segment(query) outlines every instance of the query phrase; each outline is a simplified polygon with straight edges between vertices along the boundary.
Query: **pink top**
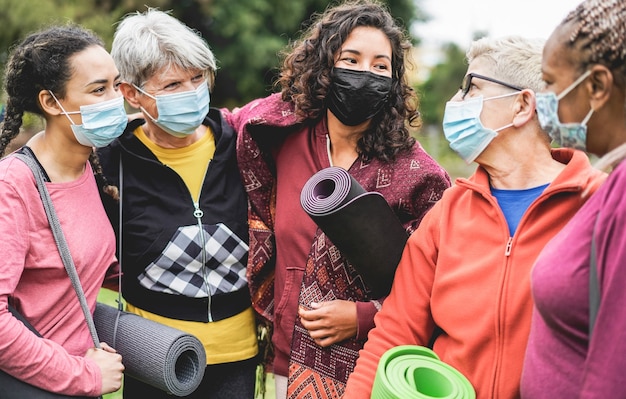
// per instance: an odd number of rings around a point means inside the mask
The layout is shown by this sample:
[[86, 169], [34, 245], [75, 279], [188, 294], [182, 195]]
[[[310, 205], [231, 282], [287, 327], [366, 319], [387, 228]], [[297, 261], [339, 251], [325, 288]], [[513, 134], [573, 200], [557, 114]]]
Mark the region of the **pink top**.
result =
[[[48, 223], [31, 170], [20, 160], [9, 156], [0, 161], [0, 196], [2, 203], [0, 210], [0, 342], [0, 369], [34, 385], [63, 394], [97, 396], [101, 390], [101, 375], [96, 363], [83, 357], [87, 350], [94, 346], [76, 295], [62, 262]], [[82, 284], [89, 306], [94, 310], [98, 293], [107, 272], [111, 266], [116, 267], [114, 232], [104, 211], [91, 167], [87, 162], [84, 174], [75, 181], [62, 183], [46, 183]], [[7, 311], [7, 301], [10, 296], [14, 305], [45, 338], [40, 339]]]

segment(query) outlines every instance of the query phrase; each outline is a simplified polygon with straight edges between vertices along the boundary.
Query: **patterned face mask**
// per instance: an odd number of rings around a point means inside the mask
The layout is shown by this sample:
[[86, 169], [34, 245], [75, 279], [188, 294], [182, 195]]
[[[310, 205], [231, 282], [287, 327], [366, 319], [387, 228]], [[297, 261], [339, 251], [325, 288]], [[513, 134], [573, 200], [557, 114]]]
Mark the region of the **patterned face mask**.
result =
[[581, 123], [561, 123], [558, 114], [558, 103], [563, 98], [582, 82], [586, 78], [590, 75], [591, 71], [587, 71], [577, 79], [557, 96], [554, 92], [537, 93], [536, 98], [536, 106], [538, 118], [541, 126], [557, 144], [563, 147], [568, 147], [586, 151], [586, 146], [587, 128], [586, 124], [592, 115], [594, 110], [592, 108]]

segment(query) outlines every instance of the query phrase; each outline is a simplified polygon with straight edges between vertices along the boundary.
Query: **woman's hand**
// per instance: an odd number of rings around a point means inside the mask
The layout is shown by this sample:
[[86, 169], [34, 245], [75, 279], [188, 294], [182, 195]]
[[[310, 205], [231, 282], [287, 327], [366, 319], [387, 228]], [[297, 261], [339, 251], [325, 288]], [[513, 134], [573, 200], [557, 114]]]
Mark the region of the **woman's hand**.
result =
[[311, 310], [306, 310], [300, 306], [299, 315], [303, 326], [309, 331], [310, 335], [317, 344], [323, 347], [327, 347], [331, 345], [356, 336], [358, 324], [356, 303], [344, 300], [334, 300], [325, 302], [317, 303], [313, 302], [310, 304]]
[[102, 385], [101, 394], [105, 394], [117, 391], [121, 388], [124, 369], [124, 365], [122, 363], [122, 357], [111, 347], [105, 343], [101, 343], [101, 349], [93, 348], [88, 350], [85, 356], [96, 362], [100, 369], [102, 377]]

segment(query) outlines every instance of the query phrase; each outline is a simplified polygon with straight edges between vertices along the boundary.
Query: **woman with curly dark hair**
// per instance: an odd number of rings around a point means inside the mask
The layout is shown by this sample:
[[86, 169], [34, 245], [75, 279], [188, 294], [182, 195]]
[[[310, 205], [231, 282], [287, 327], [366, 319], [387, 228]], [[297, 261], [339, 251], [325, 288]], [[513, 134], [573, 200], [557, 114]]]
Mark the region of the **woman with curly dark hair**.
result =
[[[367, 127], [357, 142], [357, 152], [366, 160], [377, 158], [383, 161], [393, 161], [398, 152], [410, 149], [415, 143], [406, 126], [419, 127], [420, 121], [417, 98], [412, 87], [408, 85], [406, 75], [406, 56], [411, 46], [404, 33], [389, 15], [381, 12], [377, 4], [358, 4], [332, 8], [314, 23], [304, 35], [305, 39], [293, 43], [291, 52], [286, 54], [278, 83], [282, 89], [282, 100], [293, 102], [297, 116], [305, 119], [318, 120], [326, 116], [327, 108], [343, 125], [357, 126], [368, 120]], [[345, 71], [345, 69], [358, 70], [354, 52], [350, 50], [338, 54], [355, 28], [362, 32], [369, 28], [379, 30], [379, 35], [384, 36], [391, 47], [391, 56], [377, 55], [378, 60], [385, 60], [381, 65], [372, 65], [374, 73], [369, 87], [364, 86], [368, 75]], [[361, 87], [350, 94], [345, 90], [355, 79]]]
[[367, 190], [381, 193], [409, 233], [415, 230], [423, 216], [450, 184], [449, 176], [410, 135], [408, 127], [419, 125], [416, 95], [407, 82], [405, 65], [409, 42], [386, 8], [376, 1], [350, 1], [328, 9], [314, 18], [310, 27], [286, 54], [278, 82], [281, 92], [253, 101], [242, 108], [226, 113], [229, 121], [239, 131], [238, 160], [249, 197], [250, 243], [248, 274], [253, 304], [261, 319], [272, 324], [273, 372], [276, 378], [277, 398], [300, 397], [305, 392], [315, 398], [340, 397], [382, 301], [328, 238], [302, 209], [299, 198], [303, 186], [317, 171], [332, 166], [343, 168]]

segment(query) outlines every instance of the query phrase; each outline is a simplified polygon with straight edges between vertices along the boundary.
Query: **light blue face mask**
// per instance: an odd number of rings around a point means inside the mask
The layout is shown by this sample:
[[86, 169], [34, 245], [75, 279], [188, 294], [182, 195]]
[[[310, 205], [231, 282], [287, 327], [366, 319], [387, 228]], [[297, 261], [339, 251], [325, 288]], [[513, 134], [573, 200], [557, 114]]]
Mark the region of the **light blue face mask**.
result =
[[469, 98], [463, 101], [447, 101], [443, 119], [443, 128], [444, 134], [449, 143], [451, 149], [457, 153], [468, 165], [472, 162], [484, 151], [487, 146], [499, 133], [496, 133], [513, 125], [512, 123], [497, 129], [491, 129], [484, 127], [480, 119], [484, 101], [507, 97], [520, 94], [515, 92], [493, 97], [485, 98], [481, 96]]
[[156, 101], [158, 116], [156, 119], [152, 116], [141, 106], [141, 110], [159, 127], [168, 133], [176, 137], [184, 137], [194, 133], [197, 128], [201, 125], [209, 110], [210, 96], [206, 80], [194, 90], [171, 94], [154, 96], [135, 86], [134, 87], [142, 93]]
[[[128, 119], [124, 106], [124, 98], [120, 96], [114, 99], [88, 105], [80, 106], [80, 111], [74, 111], [68, 112], [65, 110], [52, 91], [48, 91], [52, 96], [71, 123], [71, 128], [78, 142], [85, 146], [101, 148], [105, 147], [122, 134], [127, 125]], [[69, 115], [72, 114], [81, 114], [82, 124], [78, 125], [73, 122]]]
[[554, 92], [536, 93], [536, 108], [539, 122], [541, 126], [549, 135], [554, 142], [563, 147], [573, 148], [586, 151], [587, 123], [593, 113], [593, 109], [590, 110], [581, 123], [561, 123], [558, 114], [558, 103], [563, 98], [582, 82], [586, 78], [590, 75], [591, 71], [588, 70], [557, 96]]

